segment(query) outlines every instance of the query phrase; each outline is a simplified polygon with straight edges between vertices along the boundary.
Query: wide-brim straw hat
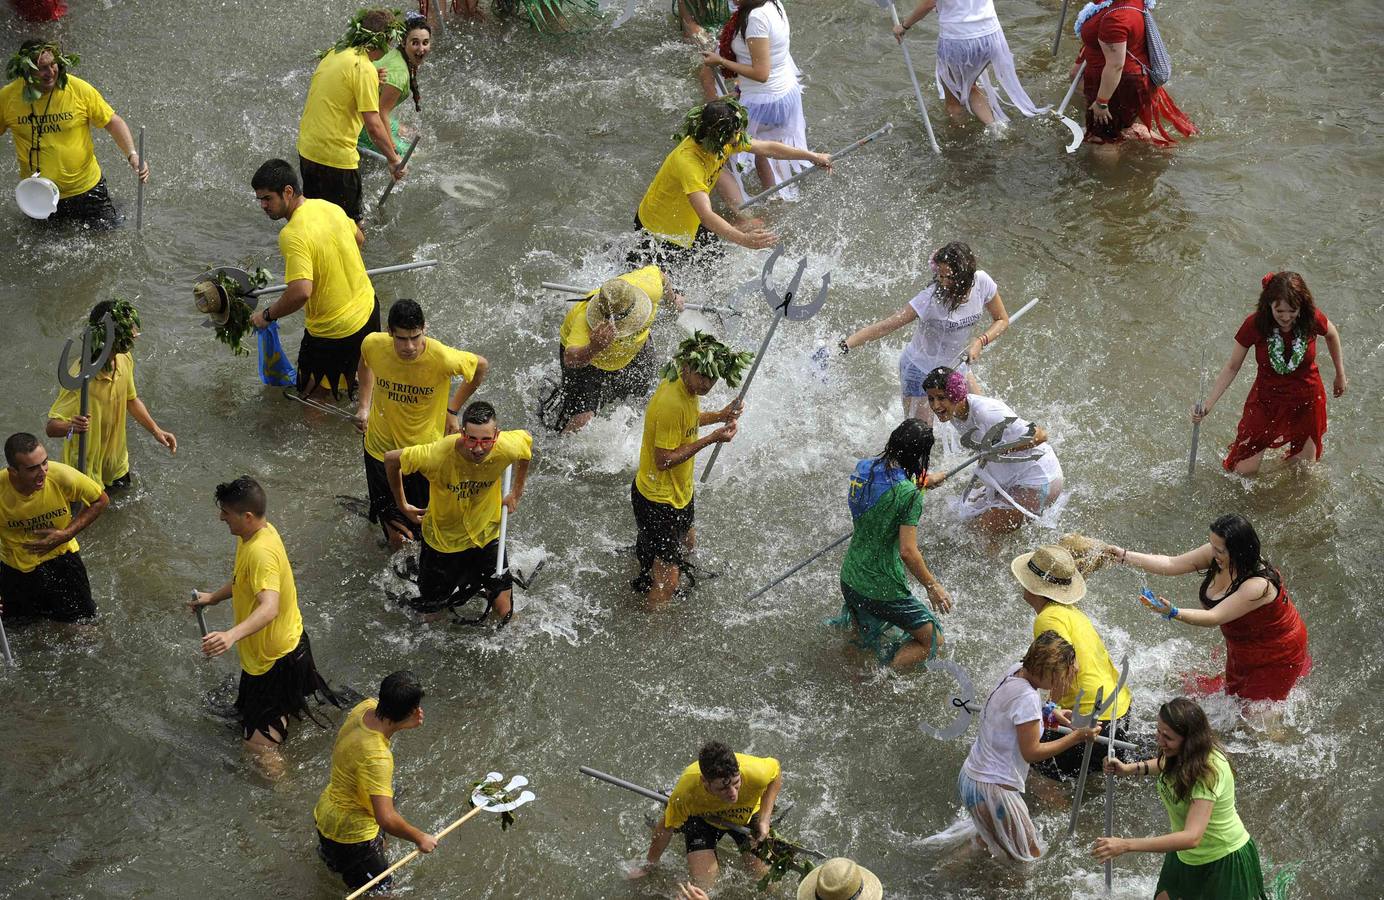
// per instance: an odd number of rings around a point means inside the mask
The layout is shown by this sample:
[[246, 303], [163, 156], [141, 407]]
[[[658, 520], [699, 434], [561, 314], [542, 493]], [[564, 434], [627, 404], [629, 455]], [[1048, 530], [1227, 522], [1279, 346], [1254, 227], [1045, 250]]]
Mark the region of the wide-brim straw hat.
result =
[[226, 296], [226, 292], [218, 280], [218, 276], [225, 276], [236, 284], [242, 296], [253, 289], [248, 274], [244, 270], [234, 267], [219, 267], [203, 273], [196, 278], [193, 291], [197, 309], [208, 316], [208, 321], [203, 324], [222, 325], [228, 321], [230, 314], [230, 303], [232, 299]]
[[653, 299], [641, 289], [625, 280], [615, 278], [605, 282], [587, 305], [586, 316], [588, 326], [593, 329], [604, 321], [612, 321], [618, 338], [626, 338], [638, 334], [647, 328], [653, 313]]
[[797, 900], [880, 900], [883, 895], [882, 885], [878, 877], [869, 870], [847, 858], [837, 857], [827, 861], [807, 874], [800, 882], [797, 891]]
[[1011, 563], [1011, 570], [1015, 578], [1026, 590], [1059, 603], [1068, 605], [1077, 603], [1086, 593], [1085, 581], [1069, 551], [1058, 545], [1045, 545], [1032, 552], [1018, 556]]

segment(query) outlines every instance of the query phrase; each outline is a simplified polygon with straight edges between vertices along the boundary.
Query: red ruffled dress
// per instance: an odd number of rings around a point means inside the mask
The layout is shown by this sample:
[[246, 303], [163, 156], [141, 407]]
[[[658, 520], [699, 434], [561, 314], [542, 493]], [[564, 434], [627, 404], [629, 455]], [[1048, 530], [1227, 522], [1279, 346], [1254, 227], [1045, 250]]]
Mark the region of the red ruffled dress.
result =
[[[1226, 667], [1224, 676], [1196, 679], [1196, 689], [1206, 693], [1216, 692], [1223, 687], [1226, 693], [1250, 701], [1286, 699], [1295, 683], [1310, 671], [1312, 663], [1308, 650], [1308, 632], [1284, 586], [1280, 586], [1273, 601], [1263, 604], [1237, 619], [1219, 626], [1226, 641]], [[1212, 601], [1207, 598], [1205, 582], [1199, 594], [1203, 608], [1212, 609], [1223, 599]]]
[[[1253, 347], [1258, 368], [1256, 378], [1246, 399], [1236, 436], [1223, 463], [1225, 471], [1233, 471], [1236, 464], [1261, 452], [1287, 445], [1289, 455], [1301, 452], [1309, 439], [1315, 442], [1317, 458], [1321, 456], [1324, 434], [1327, 429], [1326, 393], [1316, 362], [1316, 336], [1328, 333], [1329, 320], [1317, 309], [1304, 355], [1298, 367], [1287, 374], [1280, 374], [1274, 370], [1269, 357], [1269, 335], [1259, 329], [1255, 313], [1247, 317], [1235, 335], [1236, 340], [1242, 347]], [[1294, 335], [1284, 334], [1285, 354], [1291, 354]]]
[[[1083, 92], [1086, 102], [1086, 143], [1118, 143], [1128, 139], [1124, 132], [1137, 122], [1143, 124], [1152, 135], [1151, 142], [1159, 146], [1170, 146], [1175, 142], [1164, 126], [1165, 121], [1186, 137], [1198, 132], [1193, 122], [1177, 107], [1172, 98], [1162, 87], [1154, 87], [1145, 70], [1147, 52], [1143, 16], [1143, 0], [1118, 0], [1114, 5], [1090, 17], [1081, 28], [1082, 49], [1077, 59], [1087, 63], [1083, 78]], [[1097, 124], [1089, 107], [1097, 98], [1105, 60], [1099, 41], [1126, 44], [1126, 58], [1120, 83], [1109, 99], [1110, 121]]]
[[56, 21], [62, 18], [68, 11], [64, 0], [11, 0], [11, 4], [19, 15], [27, 21], [34, 22]]

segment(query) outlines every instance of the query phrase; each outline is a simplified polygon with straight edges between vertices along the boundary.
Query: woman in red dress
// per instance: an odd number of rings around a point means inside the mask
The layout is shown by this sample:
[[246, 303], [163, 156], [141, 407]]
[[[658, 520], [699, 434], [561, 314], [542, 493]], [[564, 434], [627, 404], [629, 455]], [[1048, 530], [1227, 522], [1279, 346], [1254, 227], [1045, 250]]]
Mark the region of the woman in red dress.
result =
[[1219, 626], [1226, 640], [1226, 667], [1224, 677], [1197, 679], [1198, 687], [1205, 692], [1221, 691], [1248, 701], [1286, 699], [1296, 681], [1311, 669], [1307, 631], [1283, 584], [1279, 571], [1262, 557], [1259, 537], [1247, 518], [1229, 513], [1210, 524], [1209, 542], [1177, 557], [1139, 553], [1107, 544], [1104, 553], [1152, 574], [1171, 575], [1205, 572], [1199, 592], [1200, 609], [1180, 609], [1164, 598], [1144, 599], [1145, 604], [1167, 618], [1200, 627]]
[[1237, 434], [1223, 463], [1225, 470], [1251, 476], [1259, 470], [1264, 451], [1288, 445], [1285, 462], [1302, 457], [1310, 448], [1313, 460], [1320, 458], [1327, 422], [1325, 389], [1316, 362], [1315, 336], [1324, 335], [1335, 371], [1333, 395], [1341, 398], [1348, 385], [1338, 330], [1315, 305], [1311, 292], [1300, 274], [1286, 271], [1265, 275], [1256, 311], [1246, 318], [1237, 332], [1232, 355], [1218, 377], [1205, 401], [1192, 410], [1193, 422], [1202, 421], [1236, 377], [1250, 347], [1254, 347], [1258, 371], [1246, 400]]
[[1154, 0], [1105, 0], [1099, 3], [1087, 3], [1077, 16], [1075, 31], [1083, 45], [1068, 77], [1074, 79], [1081, 61], [1087, 62], [1083, 80], [1083, 94], [1088, 103], [1085, 140], [1089, 143], [1114, 145], [1127, 140], [1145, 141], [1160, 146], [1169, 146], [1174, 142], [1163, 125], [1165, 121], [1186, 137], [1198, 132], [1196, 127], [1161, 86], [1154, 86], [1149, 79], [1143, 8], [1154, 8]]

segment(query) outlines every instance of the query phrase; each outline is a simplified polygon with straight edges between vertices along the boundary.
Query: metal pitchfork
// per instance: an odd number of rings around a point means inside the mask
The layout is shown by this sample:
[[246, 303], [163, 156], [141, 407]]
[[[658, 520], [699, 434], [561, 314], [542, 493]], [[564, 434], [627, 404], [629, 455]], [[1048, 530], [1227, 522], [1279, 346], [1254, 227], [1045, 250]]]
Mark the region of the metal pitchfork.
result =
[[[1072, 723], [1074, 728], [1089, 727], [1095, 724], [1106, 712], [1110, 712], [1111, 728], [1109, 738], [1114, 739], [1116, 717], [1113, 711], [1121, 691], [1126, 683], [1129, 671], [1127, 655], [1122, 661], [1120, 676], [1116, 685], [1108, 697], [1103, 696], [1102, 689], [1097, 691], [1095, 702], [1090, 713], [1084, 715], [1073, 710]], [[1083, 759], [1075, 790], [1068, 833], [1068, 837], [1074, 836], [1076, 829], [1089, 766], [1092, 756], [1094, 742], [1087, 742], [1085, 749]]]
[[[775, 331], [782, 320], [804, 321], [813, 316], [825, 303], [829, 289], [831, 277], [830, 271], [823, 276], [820, 289], [814, 299], [797, 305], [792, 305], [808, 262], [806, 257], [801, 259], [784, 295], [780, 297], [770, 286], [773, 269], [783, 251], [781, 247], [775, 249], [763, 267], [760, 282], [763, 295], [775, 314], [738, 394], [736, 403], [742, 403], [762, 361]], [[701, 484], [707, 481], [724, 444], [717, 443], [700, 477]]]
[[[62, 387], [80, 392], [79, 415], [85, 417], [89, 412], [89, 381], [102, 371], [113, 353], [115, 340], [115, 326], [110, 313], [105, 313], [100, 322], [104, 327], [105, 338], [100, 355], [94, 360], [90, 359], [91, 327], [84, 327], [81, 340], [81, 363], [75, 374], [71, 371], [70, 354], [75, 342], [71, 339], [66, 341], [59, 363], [58, 379]], [[78, 433], [78, 471], [85, 473], [88, 431]]]

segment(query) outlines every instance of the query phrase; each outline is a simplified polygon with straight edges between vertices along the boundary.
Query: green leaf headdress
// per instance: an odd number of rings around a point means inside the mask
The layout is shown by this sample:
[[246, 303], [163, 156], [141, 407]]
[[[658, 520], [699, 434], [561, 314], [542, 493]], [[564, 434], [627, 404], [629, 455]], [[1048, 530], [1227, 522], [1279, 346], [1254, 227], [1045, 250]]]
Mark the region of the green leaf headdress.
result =
[[738, 100], [728, 96], [691, 109], [687, 114], [679, 131], [672, 136], [679, 141], [690, 136], [706, 153], [718, 156], [722, 154], [726, 146], [738, 144], [748, 128], [748, 111]]
[[752, 352], [736, 352], [713, 336], [701, 331], [696, 331], [693, 336], [683, 340], [679, 345], [673, 357], [664, 367], [663, 377], [670, 381], [677, 380], [684, 365], [704, 377], [714, 379], [724, 379], [728, 386], [734, 388], [739, 386], [745, 369], [755, 358]]
[[[341, 53], [353, 48], [369, 50], [388, 51], [392, 46], [401, 42], [405, 34], [401, 9], [362, 8], [352, 17], [345, 35], [331, 49]], [[369, 28], [364, 24], [366, 19], [377, 13], [384, 13], [390, 16], [388, 24], [383, 31], [376, 31]], [[328, 51], [324, 51], [320, 56], [325, 56]]]
[[91, 336], [91, 360], [97, 360], [105, 342], [105, 330], [102, 319], [108, 312], [111, 316], [114, 326], [114, 346], [111, 359], [106, 366], [112, 365], [116, 354], [129, 352], [141, 325], [138, 311], [128, 299], [116, 298], [98, 304], [90, 313], [88, 326]]
[[44, 52], [51, 52], [59, 69], [56, 87], [60, 89], [66, 88], [68, 80], [68, 72], [81, 61], [78, 54], [64, 55], [59, 45], [55, 43], [35, 40], [24, 41], [19, 49], [10, 59], [6, 68], [6, 78], [10, 80], [21, 79], [26, 83], [22, 93], [23, 102], [34, 103], [42, 96], [37, 75], [38, 59]]

